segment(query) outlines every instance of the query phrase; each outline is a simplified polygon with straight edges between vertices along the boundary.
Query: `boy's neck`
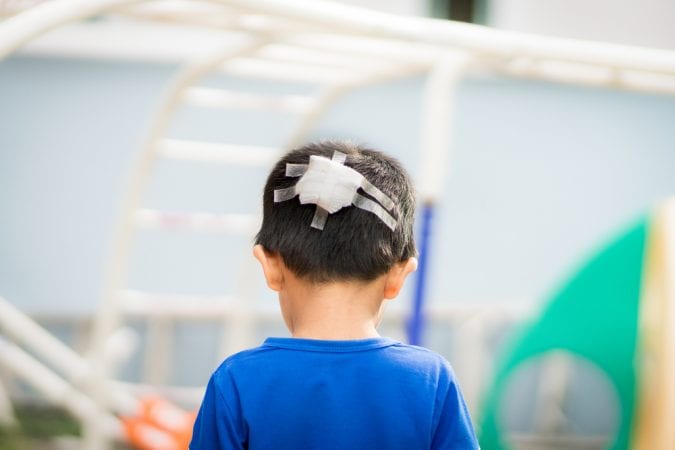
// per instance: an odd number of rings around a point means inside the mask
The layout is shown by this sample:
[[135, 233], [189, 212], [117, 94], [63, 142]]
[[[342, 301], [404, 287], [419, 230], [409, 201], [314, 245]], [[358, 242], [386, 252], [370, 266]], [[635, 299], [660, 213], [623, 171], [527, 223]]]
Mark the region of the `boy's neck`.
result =
[[279, 297], [284, 318], [293, 337], [330, 340], [346, 340], [379, 337], [376, 328], [381, 318], [383, 302], [382, 294], [384, 281], [380, 278], [370, 282], [355, 282], [351, 281], [317, 284], [292, 276], [291, 280], [287, 278], [285, 288]]

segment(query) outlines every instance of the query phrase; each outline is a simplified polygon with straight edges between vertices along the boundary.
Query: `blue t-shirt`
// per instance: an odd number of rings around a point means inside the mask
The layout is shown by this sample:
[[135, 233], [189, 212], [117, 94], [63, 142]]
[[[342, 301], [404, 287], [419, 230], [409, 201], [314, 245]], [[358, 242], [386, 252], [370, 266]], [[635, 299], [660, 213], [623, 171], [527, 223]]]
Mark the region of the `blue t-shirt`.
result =
[[336, 341], [290, 338], [268, 338], [262, 346], [235, 354], [224, 361], [211, 377], [194, 428], [190, 449], [284, 449], [295, 450], [316, 449], [383, 450], [454, 449], [469, 450], [478, 448], [468, 411], [449, 363], [439, 355], [423, 348], [406, 345], [387, 338]]

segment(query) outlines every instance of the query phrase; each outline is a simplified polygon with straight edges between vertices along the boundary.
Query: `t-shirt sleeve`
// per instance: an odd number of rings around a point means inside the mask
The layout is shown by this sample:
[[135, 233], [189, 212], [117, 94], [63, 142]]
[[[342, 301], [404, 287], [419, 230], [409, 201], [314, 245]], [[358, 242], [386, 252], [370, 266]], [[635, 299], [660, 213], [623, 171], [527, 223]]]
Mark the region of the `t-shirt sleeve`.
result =
[[189, 448], [193, 450], [248, 449], [247, 428], [241, 414], [238, 395], [234, 384], [228, 375], [216, 372], [211, 378], [207, 386], [205, 394], [194, 425], [192, 438]]
[[439, 387], [439, 396], [437, 400], [436, 425], [432, 440], [432, 449], [474, 450], [479, 448], [469, 413], [463, 397], [452, 370], [448, 363], [444, 368]]

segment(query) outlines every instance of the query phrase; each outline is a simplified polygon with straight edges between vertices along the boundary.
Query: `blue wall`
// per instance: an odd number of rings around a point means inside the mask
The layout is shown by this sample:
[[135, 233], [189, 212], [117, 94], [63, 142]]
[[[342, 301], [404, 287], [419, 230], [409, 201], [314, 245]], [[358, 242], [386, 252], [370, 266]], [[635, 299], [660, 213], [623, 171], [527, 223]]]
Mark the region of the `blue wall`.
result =
[[[431, 276], [431, 301], [533, 300], [540, 297], [585, 253], [597, 245], [598, 240], [675, 191], [674, 98], [487, 77], [467, 79], [460, 87], [446, 187], [435, 232]], [[164, 86], [176, 67], [168, 65], [19, 57], [0, 63], [0, 285], [0, 293], [27, 311], [93, 312], [100, 296], [101, 281], [113, 229], [133, 161]], [[135, 288], [216, 294], [230, 289], [241, 252], [247, 252], [249, 242], [231, 242], [218, 237], [143, 232], [138, 240], [130, 283]], [[349, 137], [382, 148], [401, 158], [413, 174], [417, 175], [421, 79], [412, 79], [371, 88], [349, 95], [332, 108], [313, 134], [317, 137]], [[168, 161], [159, 164], [143, 205], [158, 208], [243, 212], [256, 211], [264, 174], [262, 170], [241, 170]], [[171, 136], [278, 146], [293, 121], [280, 115], [225, 112], [218, 116], [188, 109], [177, 117]], [[304, 89], [221, 78], [208, 80], [209, 84], [298, 93]]]
[[[460, 84], [446, 181], [433, 238], [429, 293], [431, 302], [542, 301], [546, 293], [606, 236], [675, 191], [675, 98], [488, 77], [473, 77]], [[86, 315], [96, 311], [114, 226], [134, 161], [165, 85], [176, 68], [168, 65], [19, 57], [0, 62], [0, 294], [30, 313], [65, 312]], [[240, 284], [242, 261], [249, 256], [251, 240], [166, 232], [139, 232], [133, 251], [129, 288], [191, 294], [221, 294], [230, 292]], [[416, 78], [365, 89], [345, 97], [330, 110], [314, 132], [314, 137], [348, 137], [383, 149], [400, 158], [416, 178], [419, 166], [418, 144], [423, 80]], [[257, 212], [265, 171], [160, 160], [142, 202], [145, 208], [223, 212]], [[293, 123], [292, 117], [226, 111], [215, 114], [188, 108], [178, 115], [169, 132], [172, 137], [278, 146]], [[178, 326], [171, 382], [190, 385], [203, 384], [214, 365], [218, 332], [214, 324]], [[525, 432], [532, 420], [524, 406], [533, 404], [532, 373], [516, 385], [507, 426]], [[612, 396], [597, 394], [589, 400], [602, 414], [584, 428], [601, 434], [613, 429]], [[304, 93], [307, 88], [211, 77], [205, 84], [277, 92]], [[432, 325], [426, 343], [453, 360], [453, 330]], [[136, 353], [121, 376], [132, 380], [140, 377], [140, 353]], [[284, 333], [280, 320], [260, 327], [258, 335]], [[495, 343], [504, 337], [504, 328], [498, 329]], [[384, 333], [401, 333], [388, 324]], [[269, 301], [274, 296], [263, 293], [260, 301]], [[400, 300], [410, 302], [409, 291]]]

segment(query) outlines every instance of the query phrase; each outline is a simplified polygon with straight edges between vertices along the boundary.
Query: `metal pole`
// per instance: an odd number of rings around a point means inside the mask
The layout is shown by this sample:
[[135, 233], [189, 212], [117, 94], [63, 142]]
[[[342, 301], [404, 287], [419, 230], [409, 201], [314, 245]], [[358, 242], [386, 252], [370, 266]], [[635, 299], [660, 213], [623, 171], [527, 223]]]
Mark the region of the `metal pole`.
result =
[[419, 235], [420, 249], [419, 261], [415, 284], [412, 312], [407, 324], [408, 338], [409, 343], [419, 345], [423, 343], [424, 321], [424, 307], [426, 296], [428, 279], [429, 251], [431, 247], [432, 225], [436, 202], [441, 193], [447, 171], [446, 164], [448, 158], [453, 106], [457, 83], [461, 79], [471, 59], [465, 53], [447, 53], [431, 71], [427, 79], [424, 92], [423, 117], [421, 136], [421, 149], [422, 161], [419, 179], [419, 190], [423, 205]]

